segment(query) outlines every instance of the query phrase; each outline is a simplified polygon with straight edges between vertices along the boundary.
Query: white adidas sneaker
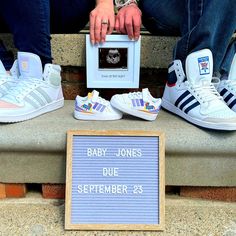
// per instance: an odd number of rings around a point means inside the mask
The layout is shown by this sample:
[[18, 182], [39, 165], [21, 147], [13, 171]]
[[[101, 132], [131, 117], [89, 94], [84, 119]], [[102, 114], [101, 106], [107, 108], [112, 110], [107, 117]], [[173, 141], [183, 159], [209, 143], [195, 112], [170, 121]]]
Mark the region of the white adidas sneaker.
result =
[[3, 64], [0, 60], [0, 98], [4, 95], [8, 93], [8, 92], [11, 87], [16, 85], [18, 81], [19, 75], [18, 63], [17, 60], [16, 60], [11, 68], [9, 74], [5, 69]]
[[46, 64], [43, 72], [40, 57], [34, 54], [23, 52], [18, 52], [18, 60], [20, 75], [19, 80], [16, 86], [10, 88], [7, 94], [0, 98], [0, 122], [9, 123], [22, 121], [30, 119], [62, 107], [64, 104], [64, 100], [62, 92], [61, 83], [61, 77], [60, 75], [61, 69], [59, 65]]
[[167, 110], [180, 116], [193, 124], [206, 128], [220, 130], [236, 130], [236, 115], [225, 103], [211, 82], [212, 78], [213, 63], [212, 54], [209, 49], [204, 49], [190, 54], [186, 60], [186, 78], [180, 60], [175, 60], [170, 66], [168, 70], [168, 81], [165, 87], [164, 94], [162, 100], [162, 107]]
[[111, 106], [109, 101], [106, 100], [100, 97], [98, 91], [95, 90], [91, 93], [87, 93], [89, 94], [85, 97], [77, 96], [75, 101], [75, 105], [74, 116], [76, 119], [83, 120], [117, 120], [122, 118], [122, 113]]
[[111, 98], [111, 105], [117, 109], [123, 112], [146, 120], [152, 121], [156, 119], [160, 109], [161, 105], [161, 99], [159, 98], [153, 98], [148, 89], [146, 88], [141, 90], [143, 91], [141, 92], [132, 92], [123, 94], [119, 94], [115, 95]]
[[235, 113], [236, 111], [236, 53], [235, 55], [232, 62], [229, 74], [227, 79], [225, 79], [221, 80], [217, 86], [217, 89], [220, 94], [223, 98], [225, 102], [231, 110], [232, 109]]

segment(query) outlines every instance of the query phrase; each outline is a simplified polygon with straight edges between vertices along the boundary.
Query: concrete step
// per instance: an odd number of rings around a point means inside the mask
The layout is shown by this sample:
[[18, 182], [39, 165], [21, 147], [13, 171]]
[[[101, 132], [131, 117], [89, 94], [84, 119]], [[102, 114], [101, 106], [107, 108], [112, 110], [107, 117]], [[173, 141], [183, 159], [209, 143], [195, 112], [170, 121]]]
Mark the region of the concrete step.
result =
[[66, 132], [69, 130], [144, 130], [151, 131], [155, 130], [164, 132], [166, 136], [166, 185], [187, 186], [235, 186], [236, 180], [236, 151], [235, 147], [236, 139], [236, 132], [217, 132], [198, 128], [175, 116], [162, 110], [161, 111], [156, 121], [150, 122], [128, 116], [121, 120], [115, 121], [79, 121], [73, 118], [74, 101], [65, 101], [65, 106], [58, 110], [28, 121], [12, 124], [0, 124], [1, 139], [0, 146], [0, 182], [5, 183], [65, 183]]
[[166, 197], [165, 232], [148, 232], [140, 231], [141, 232], [130, 231], [64, 231], [64, 200], [50, 200], [42, 199], [38, 193], [29, 193], [26, 198], [20, 199], [5, 199], [0, 201], [0, 236], [43, 236], [45, 235], [50, 236], [69, 235], [92, 236], [96, 235], [101, 236], [147, 236], [145, 235], [152, 236], [156, 235], [165, 236], [236, 236], [236, 224], [235, 220], [236, 212], [236, 203], [229, 203], [213, 201], [187, 199], [173, 195], [167, 195]]
[[[55, 63], [65, 66], [71, 65], [72, 66], [85, 66], [86, 63], [85, 58], [85, 33], [81, 33], [79, 34], [53, 34], [51, 44], [52, 42], [52, 53]], [[172, 53], [174, 45], [178, 39], [177, 37], [153, 36], [149, 34], [142, 35], [141, 52], [141, 68], [166, 68], [172, 59]], [[3, 34], [1, 37], [8, 49], [16, 52], [11, 35], [7, 34]], [[155, 61], [153, 56], [153, 55], [155, 55]]]

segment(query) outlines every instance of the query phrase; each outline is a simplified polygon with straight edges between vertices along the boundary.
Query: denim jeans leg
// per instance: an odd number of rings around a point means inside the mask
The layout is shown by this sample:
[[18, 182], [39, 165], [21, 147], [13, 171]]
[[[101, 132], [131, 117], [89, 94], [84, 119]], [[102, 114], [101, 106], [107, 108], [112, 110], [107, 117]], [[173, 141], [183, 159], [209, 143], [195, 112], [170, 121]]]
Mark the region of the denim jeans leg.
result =
[[230, 41], [236, 25], [236, 0], [216, 0], [212, 1], [206, 0], [164, 0], [160, 1], [152, 0], [142, 0], [140, 6], [143, 12], [143, 22], [147, 29], [151, 32], [157, 35], [178, 35], [182, 36], [175, 46], [173, 59], [180, 59], [184, 65], [187, 56], [191, 53], [208, 47], [213, 53], [214, 61], [214, 70], [216, 71], [223, 70], [228, 71], [230, 63], [235, 52], [235, 47], [229, 47]]
[[94, 9], [95, 5], [95, 0], [59, 0], [61, 1], [55, 0], [50, 0], [51, 23], [51, 33], [77, 33], [82, 29], [83, 29], [88, 22], [89, 20], [89, 16], [90, 12]]
[[[0, 59], [4, 66], [6, 70], [10, 70], [14, 61], [14, 56], [13, 52], [7, 50], [7, 49], [1, 39], [0, 41]], [[6, 24], [5, 23], [4, 19], [2, 17], [0, 13], [0, 34], [3, 33], [10, 33], [10, 32]]]
[[1, 40], [0, 41], [0, 59], [4, 66], [6, 70], [10, 70], [14, 62], [14, 56], [12, 52], [7, 50], [5, 46]]
[[214, 71], [218, 71], [223, 69], [222, 67], [224, 64], [224, 70], [228, 70], [229, 61], [232, 61], [232, 57], [235, 52], [231, 51], [235, 48], [228, 48], [233, 34], [235, 30], [236, 26], [236, 0], [216, 0], [212, 1], [206, 0], [186, 0], [186, 5], [184, 19], [181, 31], [182, 36], [176, 46], [175, 54], [175, 58], [181, 59], [183, 61], [186, 59], [187, 55], [191, 53], [205, 48], [209, 48], [213, 52], [214, 66]]
[[141, 0], [139, 6], [142, 12], [142, 20], [143, 24], [147, 30], [149, 30], [152, 34], [162, 36], [180, 36], [181, 34], [180, 29], [183, 19], [183, 10], [185, 6], [185, 1], [173, 0], [164, 0], [160, 1], [152, 0]]
[[230, 69], [233, 58], [236, 52], [236, 38], [232, 38], [232, 40], [228, 47], [226, 52], [225, 57], [224, 57], [220, 67], [219, 71], [222, 75], [224, 74], [228, 74]]
[[20, 51], [32, 52], [40, 56], [43, 64], [47, 63], [51, 63], [52, 59], [51, 53], [50, 34], [50, 4], [49, 0], [36, 0], [32, 1], [26, 0], [3, 0], [1, 2], [0, 13], [14, 37], [14, 41], [16, 48]]

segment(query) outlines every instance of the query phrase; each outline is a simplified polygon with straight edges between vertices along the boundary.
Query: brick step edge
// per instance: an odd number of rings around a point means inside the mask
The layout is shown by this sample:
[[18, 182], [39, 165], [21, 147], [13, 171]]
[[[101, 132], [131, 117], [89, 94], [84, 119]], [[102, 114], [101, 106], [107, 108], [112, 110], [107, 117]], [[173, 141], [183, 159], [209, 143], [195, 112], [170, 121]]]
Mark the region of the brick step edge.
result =
[[180, 196], [192, 198], [198, 198], [210, 200], [215, 200], [231, 202], [236, 202], [236, 187], [191, 187], [187, 186], [185, 187], [180, 187]]
[[[215, 200], [231, 202], [236, 202], [236, 187], [200, 187], [180, 186], [182, 187], [174, 186], [166, 186], [166, 193], [171, 194], [177, 194], [183, 197], [193, 198], [197, 198], [209, 200]], [[0, 199], [9, 198], [21, 198], [26, 196], [27, 192], [27, 184], [4, 183], [0, 183]], [[65, 184], [41, 184], [42, 197], [46, 199], [65, 199]]]
[[27, 188], [26, 189], [26, 184], [20, 184], [10, 183], [4, 184], [0, 183], [0, 199], [7, 198], [21, 198], [26, 196]]

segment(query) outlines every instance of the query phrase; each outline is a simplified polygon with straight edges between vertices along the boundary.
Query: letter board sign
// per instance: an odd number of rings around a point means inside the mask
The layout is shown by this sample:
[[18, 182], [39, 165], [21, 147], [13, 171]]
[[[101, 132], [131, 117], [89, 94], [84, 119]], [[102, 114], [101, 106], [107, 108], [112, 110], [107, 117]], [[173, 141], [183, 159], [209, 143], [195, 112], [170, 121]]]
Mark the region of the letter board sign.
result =
[[159, 132], [145, 131], [84, 131], [68, 131], [67, 142], [67, 162], [66, 185], [66, 205], [65, 228], [68, 229], [91, 230], [163, 230], [164, 222], [164, 134]]

